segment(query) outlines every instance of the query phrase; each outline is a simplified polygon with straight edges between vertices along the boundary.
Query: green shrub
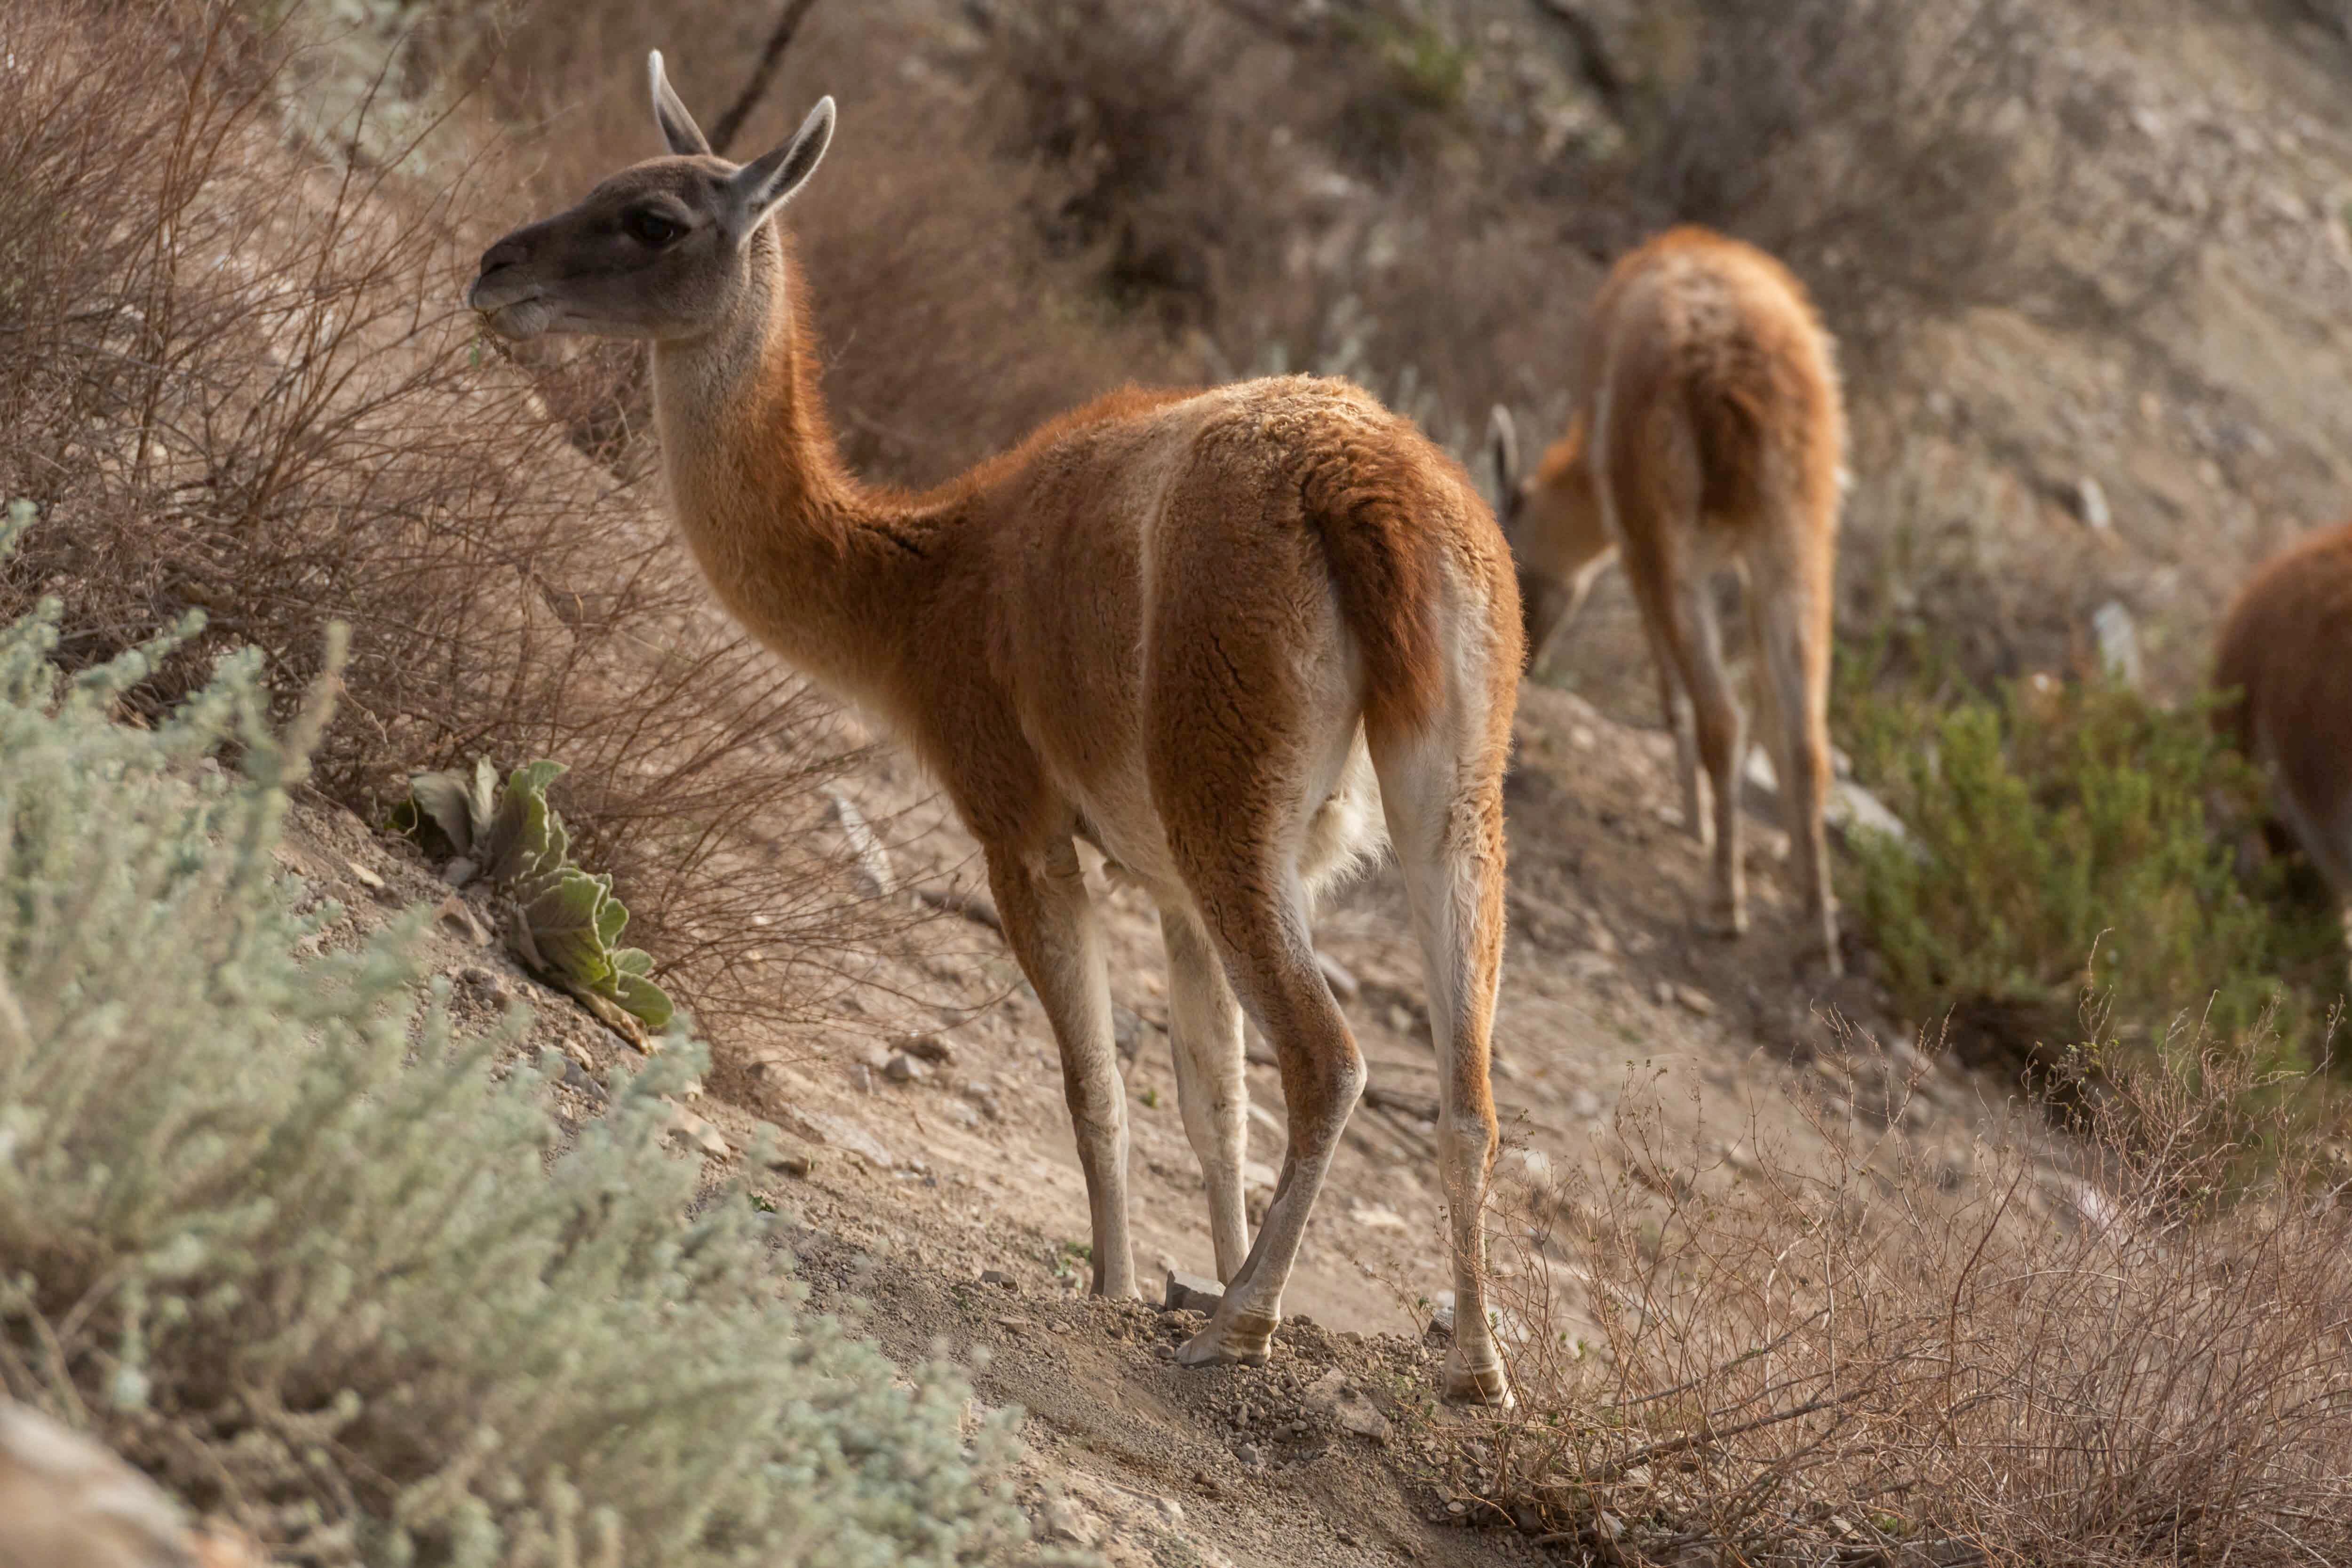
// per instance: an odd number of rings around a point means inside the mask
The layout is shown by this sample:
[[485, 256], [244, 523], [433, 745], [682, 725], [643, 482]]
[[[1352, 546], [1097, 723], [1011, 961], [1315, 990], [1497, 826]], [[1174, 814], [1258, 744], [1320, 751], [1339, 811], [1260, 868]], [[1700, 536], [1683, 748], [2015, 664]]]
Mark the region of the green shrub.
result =
[[440, 998], [421, 1005], [414, 914], [353, 952], [298, 960], [296, 944], [340, 915], [272, 872], [280, 820], [326, 713], [322, 686], [285, 736], [272, 735], [256, 657], [233, 654], [201, 689], [148, 730], [109, 721], [114, 697], [163, 650], [150, 646], [63, 681], [48, 660], [58, 612], [52, 603], [0, 636], [0, 1385], [103, 1436], [200, 1506], [221, 1510], [310, 1563], [951, 1564], [995, 1555], [1024, 1528], [999, 1479], [1013, 1443], [1001, 1421], [964, 1436], [965, 1389], [942, 1368], [908, 1384], [878, 1352], [812, 1312], [769, 1259], [771, 1218], [738, 1195], [696, 1204], [699, 1163], [663, 1152], [664, 1091], [677, 1092], [702, 1053], [679, 1037], [558, 1156], [540, 1076], [494, 1070], [514, 1037], [455, 1040]]
[[2215, 733], [2204, 701], [2169, 710], [2112, 683], [2063, 688], [2045, 681], [1937, 706], [1915, 699], [1849, 695], [1843, 719], [1858, 768], [1911, 829], [1909, 845], [1867, 836], [1857, 845], [1847, 899], [1879, 952], [1898, 1000], [1916, 1016], [1933, 1019], [1954, 1008], [2004, 1010], [2026, 1030], [2069, 1030], [2084, 992], [2098, 994], [2123, 1044], [2163, 1047], [2184, 1013], [2228, 1041], [2270, 1038], [2255, 1026], [2275, 1009], [2282, 1064], [2309, 1061], [2326, 1008], [2343, 981], [2341, 937], [2324, 905], [2291, 895], [2282, 864], [2266, 862], [2250, 881], [2237, 874], [2237, 845], [2260, 821], [2264, 790], [2258, 773]]

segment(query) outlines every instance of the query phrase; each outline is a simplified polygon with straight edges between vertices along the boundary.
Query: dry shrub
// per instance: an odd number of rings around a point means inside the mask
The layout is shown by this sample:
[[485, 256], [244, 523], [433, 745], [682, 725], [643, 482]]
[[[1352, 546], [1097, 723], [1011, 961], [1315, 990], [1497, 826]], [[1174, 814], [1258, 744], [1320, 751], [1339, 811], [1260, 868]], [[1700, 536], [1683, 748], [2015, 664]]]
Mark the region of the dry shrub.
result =
[[[1062, 1], [1006, 15], [992, 31], [1000, 132], [1011, 154], [1041, 164], [1040, 230], [1047, 243], [1088, 258], [1107, 299], [1186, 335], [1215, 376], [1306, 369], [1354, 377], [1458, 450], [1467, 450], [1496, 395], [1544, 404], [1562, 374], [1592, 269], [1560, 253], [1546, 161], [1527, 146], [1526, 115], [1516, 136], [1472, 115], [1471, 51], [1422, 8], [1377, 0], [1297, 14], [1274, 5]], [[1518, 83], [1489, 74], [1476, 96], [1482, 109], [1508, 100]]]
[[[1591, 1169], [1535, 1196], [1530, 1257], [1512, 1306], [1528, 1328], [1516, 1367], [1525, 1404], [1475, 1433], [1458, 1478], [1487, 1518], [1506, 1518], [1586, 1559], [1614, 1563], [2319, 1563], [2352, 1554], [2352, 1225], [2341, 1144], [2294, 1137], [2291, 1095], [2255, 1093], [2235, 1052], [2175, 1053], [2176, 1070], [2125, 1062], [2090, 1102], [2086, 1142], [2054, 1164], [2042, 1118], [2022, 1104], [1996, 1113], [1970, 1147], [1927, 1147], [1897, 1132], [1917, 1082], [1871, 1051], [1849, 1058], [1863, 1110], [1834, 1098], [1816, 1109], [1810, 1153], [1748, 1135], [1716, 1160], [1673, 1153], [1654, 1101], [1630, 1100]], [[1573, 1327], [1545, 1281], [1570, 1284], [1587, 1321]]]
[[286, 703], [314, 676], [322, 622], [341, 617], [354, 628], [343, 714], [318, 758], [320, 787], [375, 820], [408, 769], [546, 755], [571, 764], [564, 802], [590, 864], [614, 870], [663, 975], [711, 1023], [749, 1016], [804, 1016], [824, 999], [792, 963], [824, 966], [871, 933], [807, 833], [837, 761], [802, 685], [719, 621], [638, 482], [581, 459], [529, 384], [481, 342], [458, 300], [498, 180], [446, 130], [373, 163], [328, 160], [289, 133], [288, 67], [305, 34], [259, 29], [235, 5], [132, 13], [89, 0], [39, 0], [19, 9], [0, 129], [0, 492], [37, 501], [44, 519], [0, 578], [0, 615], [51, 593], [68, 606], [60, 656], [71, 667], [102, 661], [198, 606], [211, 615], [208, 635], [132, 700], [153, 713], [202, 679], [212, 651], [233, 642], [260, 650], [270, 690]]
[[1811, 284], [1863, 373], [1885, 372], [1919, 317], [1990, 305], [2022, 310], [2045, 320], [2121, 329], [2162, 296], [2210, 236], [2220, 210], [2148, 184], [2138, 160], [2113, 156], [2132, 134], [2125, 68], [2102, 66], [2077, 17], [2021, 0], [1967, 0], [1931, 7], [1874, 0], [1695, 0], [1700, 26], [1696, 69], [1663, 114], [1631, 180], [1638, 207], [1736, 231], [1780, 255]]

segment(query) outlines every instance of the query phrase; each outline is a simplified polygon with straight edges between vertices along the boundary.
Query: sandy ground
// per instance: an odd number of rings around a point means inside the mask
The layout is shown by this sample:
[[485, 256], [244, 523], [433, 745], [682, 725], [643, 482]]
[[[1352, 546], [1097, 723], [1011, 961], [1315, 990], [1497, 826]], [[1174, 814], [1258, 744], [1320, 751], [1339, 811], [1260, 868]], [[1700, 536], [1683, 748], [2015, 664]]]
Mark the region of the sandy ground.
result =
[[[1032, 1450], [1024, 1491], [1043, 1539], [1091, 1546], [1122, 1564], [1540, 1561], [1512, 1531], [1461, 1529], [1433, 1394], [1443, 1331], [1426, 1331], [1449, 1278], [1427, 1103], [1434, 1090], [1420, 975], [1394, 873], [1380, 872], [1336, 902], [1317, 934], [1355, 984], [1344, 1005], [1369, 1060], [1375, 1101], [1356, 1114], [1313, 1219], [1270, 1367], [1184, 1372], [1166, 1358], [1197, 1320], [1155, 1310], [1165, 1268], [1213, 1275], [1202, 1183], [1176, 1108], [1156, 919], [1139, 894], [1100, 886], [1125, 1039], [1138, 1262], [1154, 1306], [1089, 1299], [1085, 1199], [1049, 1030], [992, 930], [941, 915], [844, 999], [835, 1028], [721, 1044], [707, 1089], [680, 1116], [677, 1145], [772, 1201], [817, 1303], [855, 1317], [906, 1364], [940, 1354], [968, 1368], [983, 1405], [1020, 1405]], [[1664, 735], [1615, 724], [1574, 696], [1530, 685], [1522, 699], [1518, 768], [1509, 785], [1512, 930], [1497, 1030], [1496, 1094], [1506, 1129], [1505, 1179], [1610, 1157], [1603, 1133], [1629, 1092], [1660, 1114], [1668, 1138], [1694, 1161], [1721, 1161], [1759, 1137], [1799, 1152], [1819, 1136], [1803, 1109], [1857, 1092], [1830, 1058], [1829, 1009], [1892, 1043], [1908, 1040], [1864, 972], [1833, 983], [1801, 956], [1781, 834], [1751, 821], [1752, 932], [1738, 943], [1697, 934], [1706, 862], [1675, 811]], [[573, 1005], [514, 969], [451, 909], [431, 938], [461, 1017], [485, 1022], [514, 998], [538, 1009], [529, 1049], [562, 1048], [578, 1066], [553, 1109], [570, 1125], [596, 1113], [603, 1078], [634, 1053]], [[350, 934], [450, 894], [425, 869], [344, 815], [300, 811], [282, 858], [355, 910]], [[975, 885], [973, 847], [905, 757], [885, 750], [850, 790], [887, 838], [897, 898]], [[1902, 1133], [1965, 1163], [1969, 1132], [2005, 1095], [2000, 1083], [1927, 1065]], [[1252, 1067], [1251, 1159], [1272, 1170], [1283, 1147], [1282, 1101], [1271, 1068]], [[747, 1151], [778, 1129], [806, 1165], [756, 1166]], [[915, 1037], [933, 1058], [903, 1081], [888, 1064]], [[1563, 1285], [1555, 1321], [1573, 1326], [1580, 1305]]]

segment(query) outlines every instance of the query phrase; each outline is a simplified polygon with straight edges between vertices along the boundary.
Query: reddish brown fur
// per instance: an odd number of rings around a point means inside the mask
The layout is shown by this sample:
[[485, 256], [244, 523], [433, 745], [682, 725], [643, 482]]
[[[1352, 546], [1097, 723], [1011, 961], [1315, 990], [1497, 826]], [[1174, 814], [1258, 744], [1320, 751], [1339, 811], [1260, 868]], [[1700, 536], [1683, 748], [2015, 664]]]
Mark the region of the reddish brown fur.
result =
[[2308, 535], [2263, 563], [2245, 584], [2230, 607], [2219, 637], [2215, 688], [2241, 695], [2218, 716], [2246, 752], [2270, 773], [2280, 816], [2347, 908], [2352, 910], [2352, 522]]
[[1687, 226], [1666, 232], [1619, 259], [1595, 300], [1577, 371], [1574, 422], [1508, 500], [1531, 658], [1538, 659], [1612, 554], [1621, 553], [1657, 661], [1663, 702], [1676, 731], [1685, 804], [1694, 831], [1706, 836], [1697, 782], [1700, 760], [1713, 786], [1717, 920], [1735, 931], [1746, 923], [1736, 804], [1745, 724], [1724, 678], [1706, 579], [1718, 564], [1737, 564], [1747, 576], [1758, 654], [1756, 675], [1808, 905], [1832, 970], [1839, 963], [1822, 825], [1830, 782], [1826, 702], [1835, 540], [1846, 436], [1832, 345], [1800, 283], [1775, 259], [1739, 241]]
[[[468, 297], [500, 331], [581, 330], [653, 339], [656, 420], [677, 526], [719, 598], [748, 629], [818, 679], [884, 717], [920, 752], [982, 845], [1008, 939], [1054, 1025], [1093, 1213], [1097, 1289], [1133, 1292], [1125, 1192], [1126, 1129], [1101, 940], [1074, 845], [1086, 837], [1160, 902], [1181, 1108], [1203, 1165], [1224, 1300], [1182, 1359], [1263, 1361], [1313, 1198], [1362, 1081], [1362, 1058], [1317, 965], [1309, 929], [1316, 889], [1376, 846], [1373, 777], [1422, 936], [1444, 1083], [1440, 1141], [1461, 1304], [1448, 1392], [1492, 1399], [1507, 1390], [1484, 1310], [1480, 1214], [1497, 1134], [1486, 1073], [1504, 921], [1501, 781], [1523, 648], [1508, 548], [1465, 472], [1403, 420], [1348, 383], [1288, 376], [1191, 394], [1123, 389], [1046, 425], [1013, 450], [917, 495], [862, 485], [838, 461], [788, 247], [770, 216], [816, 164], [833, 121], [828, 100], [787, 146], [741, 170], [711, 158], [655, 58], [656, 113], [675, 154], [615, 174], [574, 210], [516, 232], [492, 248]], [[1290, 1114], [1284, 1171], [1256, 1244], [1244, 1250], [1242, 1009], [1276, 1049]], [[647, 213], [673, 232], [642, 239]]]

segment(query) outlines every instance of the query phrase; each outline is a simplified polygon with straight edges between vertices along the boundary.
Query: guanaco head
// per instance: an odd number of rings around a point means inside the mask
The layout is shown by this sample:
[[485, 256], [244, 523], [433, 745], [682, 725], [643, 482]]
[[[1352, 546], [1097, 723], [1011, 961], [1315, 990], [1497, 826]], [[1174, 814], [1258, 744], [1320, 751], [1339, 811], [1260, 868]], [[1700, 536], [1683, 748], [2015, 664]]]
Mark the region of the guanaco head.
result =
[[1580, 415], [1564, 437], [1550, 447], [1532, 473], [1521, 472], [1515, 423], [1507, 407], [1496, 405], [1490, 418], [1489, 447], [1496, 476], [1499, 517], [1517, 564], [1529, 668], [1538, 665], [1552, 637], [1572, 617], [1595, 577], [1612, 557], [1612, 541], [1609, 535], [1591, 465], [1587, 459], [1585, 426]]
[[731, 314], [748, 281], [752, 242], [765, 223], [810, 177], [827, 146], [835, 123], [834, 100], [822, 98], [792, 139], [755, 161], [740, 166], [717, 156], [667, 80], [658, 50], [648, 57], [654, 113], [670, 155], [637, 163], [606, 179], [570, 210], [509, 233], [486, 252], [466, 300], [501, 336], [522, 340], [551, 331], [674, 342], [703, 335]]

